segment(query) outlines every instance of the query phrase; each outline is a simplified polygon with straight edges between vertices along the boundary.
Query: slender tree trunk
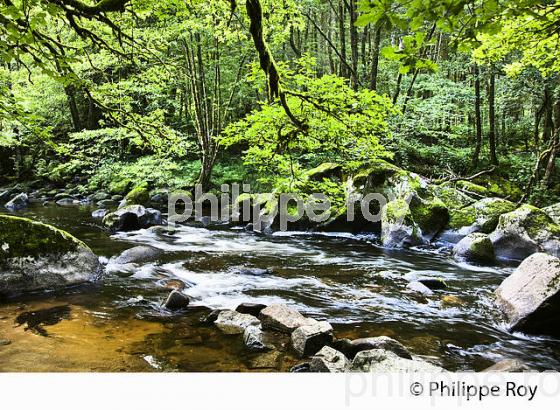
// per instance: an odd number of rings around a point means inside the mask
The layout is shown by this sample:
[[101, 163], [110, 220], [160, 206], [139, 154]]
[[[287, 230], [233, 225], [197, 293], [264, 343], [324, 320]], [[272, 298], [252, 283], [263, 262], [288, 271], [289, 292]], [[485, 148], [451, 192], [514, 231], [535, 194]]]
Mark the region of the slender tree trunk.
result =
[[398, 100], [400, 92], [403, 75], [400, 73], [399, 72], [397, 79], [397, 81], [395, 89], [392, 100], [393, 104], [396, 104]]
[[78, 132], [83, 129], [78, 107], [76, 102], [75, 93], [75, 88], [72, 84], [64, 87], [65, 93], [66, 94], [71, 116], [74, 131]]
[[350, 37], [351, 59], [352, 68], [351, 79], [351, 83], [354, 90], [357, 90], [359, 81], [358, 76], [358, 67], [359, 55], [358, 46], [359, 48], [358, 39], [358, 32], [356, 24], [357, 17], [357, 13], [356, 0], [349, 0], [348, 4], [349, 8], [350, 24]]
[[380, 52], [380, 48], [381, 40], [383, 25], [379, 22], [375, 33], [373, 48], [372, 53], [372, 62], [370, 78], [370, 89], [376, 91], [377, 89], [378, 76], [378, 72]]
[[340, 47], [341, 60], [343, 60], [340, 65], [340, 76], [347, 78], [348, 76], [348, 71], [346, 65], [343, 63], [347, 61], [346, 44], [346, 38], [345, 9], [344, 0], [339, 0], [338, 14], [339, 32]]
[[547, 188], [551, 187], [556, 167], [556, 160], [558, 153], [560, 149], [560, 100], [557, 100], [554, 105], [553, 109], [556, 122], [555, 129], [550, 143], [551, 149], [548, 159], [544, 177], [543, 182]]
[[489, 121], [489, 132], [488, 137], [490, 152], [490, 160], [492, 165], [498, 165], [498, 161], [496, 149], [496, 128], [495, 105], [495, 79], [496, 75], [494, 69], [494, 67], [490, 67], [490, 76], [488, 88]]
[[482, 146], [482, 126], [481, 103], [481, 97], [480, 74], [479, 67], [475, 63], [473, 72], [475, 79], [475, 120], [476, 138], [475, 149], [473, 155], [472, 164], [472, 168], [475, 169], [478, 167], [479, 162], [479, 158]]

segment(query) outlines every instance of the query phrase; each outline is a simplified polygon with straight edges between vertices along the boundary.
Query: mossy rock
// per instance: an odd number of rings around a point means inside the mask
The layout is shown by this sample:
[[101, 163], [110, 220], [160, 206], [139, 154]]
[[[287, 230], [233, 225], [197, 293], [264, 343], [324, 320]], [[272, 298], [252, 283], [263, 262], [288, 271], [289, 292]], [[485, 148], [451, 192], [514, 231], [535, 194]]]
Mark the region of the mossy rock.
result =
[[511, 202], [507, 200], [499, 198], [485, 198], [463, 209], [452, 211], [449, 223], [449, 227], [454, 230], [459, 230], [465, 227], [472, 227], [473, 231], [479, 231], [485, 233], [490, 233], [498, 226], [499, 216], [505, 214], [514, 210], [516, 206]]
[[439, 198], [435, 198], [431, 201], [417, 200], [418, 201], [413, 200], [410, 207], [413, 220], [420, 228], [423, 234], [434, 235], [447, 225], [450, 219], [450, 214], [446, 205]]
[[142, 184], [137, 186], [128, 193], [125, 198], [127, 205], [144, 205], [148, 204], [150, 200], [150, 196], [147, 182]]
[[403, 174], [406, 172], [398, 167], [382, 159], [377, 159], [369, 162], [367, 166], [352, 177], [356, 187], [362, 186], [368, 191], [369, 191], [384, 184], [388, 178], [397, 174]]
[[521, 188], [514, 183], [507, 179], [500, 176], [492, 175], [483, 175], [483, 176], [476, 178], [473, 182], [480, 185], [485, 187], [491, 196], [495, 196], [509, 199], [513, 201], [517, 201], [522, 198], [523, 192]]
[[553, 221], [544, 211], [531, 205], [524, 205], [509, 213], [501, 215], [497, 228], [490, 236], [498, 257], [508, 259], [521, 260], [535, 252], [545, 252], [555, 256], [560, 256], [560, 226]]
[[560, 224], [560, 203], [559, 203], [552, 205], [543, 209], [543, 210], [556, 224]]
[[19, 217], [0, 215], [0, 293], [13, 293], [45, 289], [52, 289], [91, 281], [97, 278], [101, 269], [98, 259], [86, 245], [68, 233], [53, 226]]
[[458, 210], [466, 207], [473, 204], [477, 200], [459, 191], [449, 182], [446, 182], [439, 185], [434, 185], [432, 189], [433, 189], [434, 195], [438, 197], [446, 206], [450, 210]]
[[473, 183], [469, 181], [457, 181], [456, 184], [457, 188], [458, 188], [469, 193], [475, 194], [483, 197], [487, 197], [491, 195], [489, 190], [483, 186]]
[[468, 235], [459, 242], [453, 249], [453, 254], [456, 259], [485, 264], [491, 264], [495, 262], [495, 254], [492, 242], [488, 236], [488, 235], [481, 233], [474, 233]]

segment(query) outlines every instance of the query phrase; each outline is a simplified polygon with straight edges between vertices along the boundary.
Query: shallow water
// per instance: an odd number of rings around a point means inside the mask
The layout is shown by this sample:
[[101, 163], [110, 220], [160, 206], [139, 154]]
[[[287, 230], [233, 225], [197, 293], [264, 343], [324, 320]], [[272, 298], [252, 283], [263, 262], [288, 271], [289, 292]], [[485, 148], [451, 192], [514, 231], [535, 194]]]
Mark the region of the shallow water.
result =
[[[511, 271], [509, 267], [483, 268], [456, 263], [447, 253], [430, 250], [391, 251], [377, 247], [373, 237], [336, 234], [283, 233], [265, 237], [226, 227], [181, 226], [169, 231], [159, 228], [108, 236], [90, 216], [91, 209], [86, 207], [32, 207], [19, 214], [59, 226], [86, 242], [99, 255], [109, 258], [137, 244], [148, 244], [166, 251], [159, 261], [125, 267], [108, 264], [106, 277], [98, 284], [58, 293], [36, 295], [0, 303], [0, 338], [11, 342], [0, 347], [0, 371], [285, 371], [298, 361], [282, 350], [264, 354], [250, 354], [244, 351], [240, 336], [224, 336], [216, 329], [199, 323], [211, 308], [235, 308], [240, 302], [286, 303], [313, 317], [331, 321], [337, 337], [351, 338], [385, 335], [398, 339], [415, 355], [452, 371], [480, 370], [504, 358], [518, 358], [539, 369], [560, 370], [560, 340], [508, 334], [492, 306], [492, 292]], [[171, 314], [159, 308], [169, 291], [164, 285], [167, 279], [180, 279], [188, 285], [185, 291], [193, 300], [187, 312]], [[406, 278], [416, 274], [444, 278], [449, 287], [426, 298], [408, 292]], [[266, 268], [271, 272], [255, 274], [245, 268]], [[289, 341], [278, 335], [277, 345], [284, 348]]]

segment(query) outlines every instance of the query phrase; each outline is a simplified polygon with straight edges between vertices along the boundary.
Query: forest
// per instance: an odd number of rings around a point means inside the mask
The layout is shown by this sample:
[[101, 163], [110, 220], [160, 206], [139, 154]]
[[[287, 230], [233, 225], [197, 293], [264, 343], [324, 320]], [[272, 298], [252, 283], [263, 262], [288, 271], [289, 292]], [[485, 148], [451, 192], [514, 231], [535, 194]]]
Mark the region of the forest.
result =
[[[554, 203], [559, 192], [556, 168], [560, 114], [558, 95], [558, 33], [559, 5], [552, 1], [315, 1], [249, 2], [245, 5], [231, 1], [105, 1], [93, 6], [73, 1], [35, 1], [2, 2], [0, 140], [2, 183], [41, 181], [60, 187], [70, 185], [85, 193], [107, 188], [117, 195], [149, 179], [154, 188], [190, 189], [198, 181], [207, 191], [233, 181], [249, 181], [264, 192], [302, 178], [300, 174], [325, 162], [344, 162], [349, 171], [358, 169], [371, 158], [382, 158], [432, 179], [465, 177], [487, 170], [520, 189], [525, 200], [542, 207]], [[352, 152], [347, 147], [363, 145], [366, 151]]]
[[[402, 371], [519, 371], [560, 369], [560, 65], [560, 0], [0, 0], [0, 371], [90, 371], [290, 371], [295, 372]], [[299, 211], [321, 203], [321, 195], [330, 199], [329, 213], [321, 221]], [[175, 222], [177, 207], [184, 212], [192, 198], [203, 211]], [[229, 202], [229, 195], [241, 185], [242, 191]], [[222, 211], [214, 218], [214, 204]]]

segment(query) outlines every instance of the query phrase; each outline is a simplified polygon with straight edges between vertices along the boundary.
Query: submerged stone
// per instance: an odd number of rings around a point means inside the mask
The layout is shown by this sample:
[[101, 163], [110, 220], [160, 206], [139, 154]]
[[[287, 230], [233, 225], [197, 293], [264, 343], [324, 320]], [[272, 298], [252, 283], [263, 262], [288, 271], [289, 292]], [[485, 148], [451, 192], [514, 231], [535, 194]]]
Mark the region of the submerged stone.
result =
[[179, 310], [186, 308], [190, 304], [190, 300], [188, 296], [177, 290], [173, 290], [169, 295], [163, 305], [166, 309], [174, 311]]

